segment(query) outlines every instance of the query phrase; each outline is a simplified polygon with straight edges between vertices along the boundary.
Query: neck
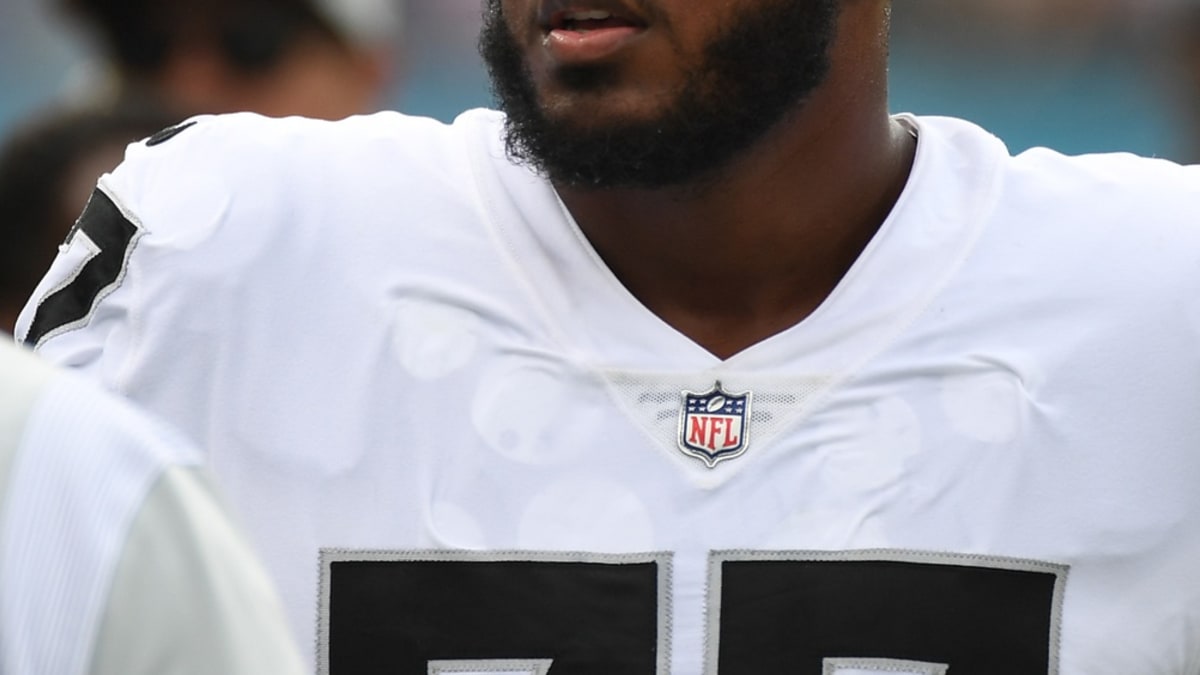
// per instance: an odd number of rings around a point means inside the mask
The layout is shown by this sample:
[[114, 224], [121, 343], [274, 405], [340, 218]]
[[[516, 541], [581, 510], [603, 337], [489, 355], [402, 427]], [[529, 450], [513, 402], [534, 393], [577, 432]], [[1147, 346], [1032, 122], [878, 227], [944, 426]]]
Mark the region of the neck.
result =
[[[829, 79], [798, 110], [716, 175], [696, 184], [667, 190], [585, 189], [559, 186], [560, 196], [595, 249], [628, 290], [656, 315], [720, 358], [728, 357], [803, 320], [821, 304], [849, 269], [887, 216], [904, 187], [915, 150], [915, 139], [888, 116], [884, 76], [886, 69], [885, 49], [842, 49], [835, 53]], [[842, 35], [839, 44], [862, 45], [861, 36]]]

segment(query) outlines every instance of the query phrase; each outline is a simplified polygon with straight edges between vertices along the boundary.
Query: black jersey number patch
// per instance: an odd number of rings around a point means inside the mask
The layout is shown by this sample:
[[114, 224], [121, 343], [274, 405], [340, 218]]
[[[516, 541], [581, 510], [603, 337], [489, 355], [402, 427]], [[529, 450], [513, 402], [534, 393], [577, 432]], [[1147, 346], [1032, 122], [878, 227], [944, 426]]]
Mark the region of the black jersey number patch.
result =
[[[323, 551], [318, 673], [329, 675], [668, 675], [671, 626], [671, 555], [593, 556], [560, 554], [436, 552], [402, 553]], [[705, 675], [819, 675], [886, 672], [908, 675], [1057, 675], [1061, 608], [1067, 567], [1032, 561], [890, 551], [856, 552], [716, 552], [710, 555]]]
[[128, 259], [140, 229], [125, 216], [113, 201], [102, 190], [96, 189], [67, 238], [65, 245], [72, 246], [81, 234], [85, 235], [92, 253], [68, 282], [49, 293], [39, 304], [24, 341], [28, 346], [36, 346], [53, 333], [86, 323], [100, 300], [119, 285], [123, 277]]

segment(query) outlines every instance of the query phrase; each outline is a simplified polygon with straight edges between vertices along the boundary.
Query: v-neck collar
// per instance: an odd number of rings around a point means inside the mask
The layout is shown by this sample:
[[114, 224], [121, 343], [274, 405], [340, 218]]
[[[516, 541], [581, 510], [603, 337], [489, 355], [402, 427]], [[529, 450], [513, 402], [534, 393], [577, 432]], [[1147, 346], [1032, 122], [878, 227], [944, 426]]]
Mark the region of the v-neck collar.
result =
[[625, 288], [597, 254], [548, 181], [524, 167], [512, 165], [505, 157], [501, 129], [502, 117], [496, 115], [478, 127], [473, 159], [486, 216], [521, 279], [568, 354], [596, 368], [622, 371], [687, 372], [787, 370], [799, 375], [843, 376], [887, 345], [925, 306], [953, 274], [977, 238], [998, 189], [996, 174], [1007, 151], [1000, 141], [969, 123], [943, 118], [896, 117], [918, 136], [918, 147], [910, 178], [891, 214], [828, 298], [806, 319], [722, 361], [651, 312]]

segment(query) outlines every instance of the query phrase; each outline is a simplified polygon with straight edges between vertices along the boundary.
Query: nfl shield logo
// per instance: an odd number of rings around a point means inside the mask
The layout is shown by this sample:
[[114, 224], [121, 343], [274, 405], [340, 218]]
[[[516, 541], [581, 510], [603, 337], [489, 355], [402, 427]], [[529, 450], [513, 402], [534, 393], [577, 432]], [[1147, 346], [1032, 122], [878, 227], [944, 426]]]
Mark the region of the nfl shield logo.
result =
[[718, 380], [711, 390], [702, 393], [687, 391], [682, 392], [683, 400], [679, 423], [678, 445], [685, 454], [700, 459], [711, 469], [721, 461], [738, 457], [746, 451], [748, 444], [751, 392], [734, 393], [725, 391]]

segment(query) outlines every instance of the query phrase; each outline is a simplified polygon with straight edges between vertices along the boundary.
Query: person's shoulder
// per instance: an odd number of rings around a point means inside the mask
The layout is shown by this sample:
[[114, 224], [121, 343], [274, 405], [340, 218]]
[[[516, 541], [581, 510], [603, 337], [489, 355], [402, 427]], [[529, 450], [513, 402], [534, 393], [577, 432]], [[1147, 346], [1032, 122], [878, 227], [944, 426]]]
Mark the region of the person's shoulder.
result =
[[1058, 230], [1067, 240], [1096, 251], [1107, 251], [1118, 260], [1139, 259], [1150, 268], [1144, 272], [1174, 278], [1191, 286], [1194, 253], [1200, 246], [1200, 167], [1182, 165], [1168, 160], [1125, 153], [1070, 155], [1044, 148], [1034, 148], [1016, 155], [1009, 163], [1004, 178], [1002, 210], [1011, 219], [1022, 218], [1037, 227]]
[[[156, 317], [210, 306], [223, 312], [250, 311], [246, 294], [234, 292], [234, 287], [292, 288], [317, 265], [350, 269], [361, 256], [361, 247], [379, 246], [381, 241], [401, 242], [432, 217], [470, 227], [477, 221], [474, 169], [480, 137], [495, 136], [503, 118], [481, 111], [465, 114], [451, 124], [394, 113], [379, 113], [332, 122], [298, 118], [269, 118], [247, 113], [196, 117], [129, 147], [124, 163], [100, 179], [98, 189], [18, 322], [17, 334], [29, 344], [41, 346], [52, 337], [83, 327], [116, 326], [151, 330], [151, 324], [127, 319], [142, 316], [153, 306]], [[68, 359], [74, 366], [93, 359], [101, 344], [80, 344]], [[158, 321], [165, 339], [176, 333], [169, 320]], [[111, 356], [115, 348], [111, 339], [104, 339], [103, 350]], [[104, 264], [90, 265], [99, 249]], [[98, 269], [81, 276], [86, 264]]]
[[327, 172], [326, 162], [347, 159], [364, 168], [370, 168], [373, 161], [386, 157], [388, 162], [438, 162], [474, 127], [487, 123], [487, 112], [464, 116], [452, 123], [394, 112], [381, 112], [331, 121], [297, 117], [272, 118], [252, 113], [237, 113], [194, 117], [130, 146], [120, 172], [137, 173], [141, 168], [146, 173], [193, 172], [216, 168], [226, 172], [258, 174], [258, 178], [267, 178], [262, 170], [269, 168], [284, 177], [306, 172]]
[[502, 114], [492, 110], [476, 109], [463, 112], [450, 122], [393, 111], [385, 111], [351, 116], [338, 120], [325, 120], [297, 116], [270, 117], [250, 112], [195, 116], [135, 144], [135, 156], [169, 156], [207, 151], [215, 156], [239, 156], [248, 152], [258, 156], [280, 156], [267, 151], [282, 151], [285, 155], [297, 153], [335, 153], [343, 149], [359, 150], [377, 144], [407, 143], [415, 150], [436, 148], [454, 143], [477, 130], [492, 131], [503, 122]]
[[1100, 200], [1140, 199], [1159, 197], [1194, 209], [1200, 207], [1200, 167], [1180, 164], [1167, 159], [1142, 156], [1126, 152], [1118, 152], [1070, 155], [1047, 148], [1039, 147], [1027, 150], [1013, 157], [1010, 167], [1010, 177], [1031, 186], [1040, 185], [1043, 189], [1076, 192]]
[[496, 136], [498, 123], [495, 113], [477, 111], [463, 115], [451, 123], [393, 112], [383, 112], [331, 121], [295, 117], [271, 118], [251, 113], [196, 117], [129, 147], [124, 162], [99, 182], [104, 192], [134, 215], [146, 213], [146, 228], [153, 230], [155, 215], [163, 210], [172, 213], [166, 220], [176, 220], [175, 211], [191, 209], [191, 203], [200, 202], [202, 213], [215, 205], [294, 208], [298, 204], [349, 199], [356, 194], [425, 195], [442, 188], [454, 191], [464, 183], [462, 175], [470, 173], [471, 149], [481, 136]]
[[450, 200], [463, 190], [463, 176], [470, 173], [466, 137], [471, 134], [469, 121], [450, 124], [391, 111], [330, 121], [297, 117], [271, 118], [251, 113], [198, 116], [128, 147], [124, 162], [99, 180], [97, 199], [112, 205], [107, 209], [129, 223], [138, 235], [148, 235], [142, 247], [197, 250], [226, 229], [234, 239], [249, 236], [252, 224], [255, 238], [286, 236], [301, 223], [317, 222], [326, 214], [339, 214], [342, 221], [358, 219], [363, 212], [384, 203], [402, 203], [414, 197]]
[[1099, 184], [1118, 184], [1126, 189], [1151, 188], [1193, 188], [1200, 180], [1200, 167], [1184, 165], [1167, 159], [1143, 156], [1128, 152], [1102, 152], [1072, 155], [1049, 147], [1034, 147], [1018, 152], [1011, 152], [1004, 141], [976, 123], [958, 118], [938, 116], [917, 116], [905, 114], [897, 117], [919, 132], [921, 143], [931, 142], [942, 147], [943, 151], [950, 149], [977, 162], [986, 158], [993, 160], [1008, 178], [1036, 177], [1038, 182], [1050, 189], [1058, 187], [1087, 187]]
[[920, 117], [921, 142], [930, 141], [944, 147], [943, 156], [954, 154], [956, 162], [946, 162], [955, 174], [986, 169], [989, 174], [988, 191], [996, 198], [998, 207], [1031, 208], [1043, 213], [1073, 212], [1092, 222], [1119, 221], [1136, 212], [1149, 219], [1179, 220], [1187, 216], [1193, 222], [1200, 209], [1200, 167], [1184, 165], [1165, 159], [1120, 152], [1069, 154], [1045, 147], [1036, 147], [1012, 154], [1001, 140], [971, 122], [952, 118]]

